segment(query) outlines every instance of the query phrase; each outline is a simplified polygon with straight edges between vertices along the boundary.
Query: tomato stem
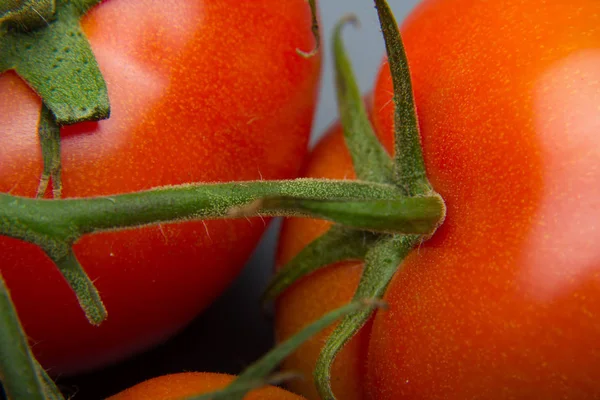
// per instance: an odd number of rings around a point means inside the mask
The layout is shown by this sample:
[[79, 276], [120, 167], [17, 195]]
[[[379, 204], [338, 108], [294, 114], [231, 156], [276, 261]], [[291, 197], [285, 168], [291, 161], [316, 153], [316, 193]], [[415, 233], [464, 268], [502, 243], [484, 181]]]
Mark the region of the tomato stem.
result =
[[53, 191], [53, 198], [60, 198], [62, 189], [61, 176], [60, 141], [60, 128], [56, 123], [54, 116], [48, 108], [42, 103], [41, 111], [38, 126], [38, 134], [40, 141], [43, 163], [43, 171], [37, 193], [37, 198], [42, 198], [46, 191], [51, 178], [52, 181]]
[[262, 297], [263, 302], [271, 301], [300, 278], [310, 273], [334, 263], [347, 260], [362, 260], [369, 249], [380, 236], [377, 234], [348, 228], [338, 225], [334, 225], [325, 233], [317, 238], [303, 249], [276, 274], [265, 290]]
[[298, 179], [286, 181], [260, 181], [170, 186], [142, 192], [82, 199], [36, 199], [0, 194], [0, 234], [30, 242], [39, 246], [57, 266], [75, 293], [89, 321], [97, 326], [106, 318], [106, 312], [96, 289], [73, 253], [72, 246], [82, 235], [101, 231], [130, 228], [145, 225], [196, 219], [235, 218], [255, 216], [299, 216], [326, 219], [349, 227], [372, 231], [417, 234], [431, 234], [437, 227], [445, 212], [443, 200], [437, 196], [406, 197], [392, 185], [366, 182], [341, 180]]
[[[393, 163], [377, 139], [368, 119], [348, 60], [345, 53], [340, 33], [343, 24], [354, 20], [347, 18], [339, 22], [334, 32], [334, 48], [337, 90], [340, 116], [348, 149], [351, 154], [355, 171], [358, 178], [392, 185], [407, 196], [434, 196], [443, 206], [443, 200], [433, 190], [427, 178], [421, 146], [419, 129], [408, 63], [396, 22], [386, 0], [375, 0], [385, 41], [393, 78], [395, 114], [395, 154]], [[417, 244], [429, 238], [432, 233], [420, 233], [415, 230], [410, 235], [405, 229], [404, 235], [377, 235], [373, 243], [368, 244], [364, 252], [365, 266], [357, 289], [354, 295], [355, 299], [368, 297], [379, 298], [383, 296], [390, 281], [401, 266], [404, 259]], [[324, 344], [314, 371], [315, 385], [322, 398], [329, 400], [335, 399], [331, 384], [331, 368], [338, 353], [351, 338], [361, 329], [371, 316], [372, 309], [354, 313], [345, 317]], [[288, 286], [304, 274], [323, 266], [323, 257], [310, 257], [311, 251], [334, 238], [329, 232], [314, 241], [282, 270], [275, 279], [278, 288]], [[352, 256], [355, 252], [347, 250], [336, 251], [339, 260]], [[296, 264], [302, 266], [300, 271], [293, 273], [288, 272]], [[342, 234], [342, 239], [351, 239], [351, 234]], [[361, 206], [364, 211], [376, 215], [365, 206]], [[443, 223], [443, 211], [437, 223]]]
[[[405, 233], [434, 232], [444, 214], [444, 204], [438, 196], [405, 197], [394, 186], [358, 181], [318, 179], [298, 179], [279, 181], [255, 181], [171, 186], [141, 192], [91, 198], [58, 200], [36, 199], [0, 194], [0, 234], [28, 241], [43, 247], [50, 254], [61, 249], [53, 247], [56, 242], [73, 244], [82, 234], [192, 219], [238, 218], [244, 216], [297, 216], [327, 219], [347, 225], [374, 231]], [[64, 255], [60, 252], [55, 257]]]
[[107, 311], [94, 284], [82, 267], [76, 257], [71, 246], [67, 242], [53, 244], [57, 247], [61, 247], [65, 251], [61, 251], [64, 255], [57, 256], [47, 251], [48, 255], [56, 265], [59, 270], [69, 285], [73, 290], [78, 300], [80, 306], [89, 322], [93, 325], [99, 325], [107, 318]]
[[[382, 298], [389, 283], [400, 267], [404, 258], [421, 239], [418, 235], [389, 235], [383, 238], [369, 249], [365, 257], [365, 264], [359, 284], [354, 294], [354, 299], [367, 298]], [[361, 329], [371, 316], [373, 310], [360, 310], [344, 317], [325, 343], [315, 366], [314, 377], [316, 386], [323, 400], [332, 400], [336, 398], [331, 387], [331, 368], [338, 353], [351, 338]]]

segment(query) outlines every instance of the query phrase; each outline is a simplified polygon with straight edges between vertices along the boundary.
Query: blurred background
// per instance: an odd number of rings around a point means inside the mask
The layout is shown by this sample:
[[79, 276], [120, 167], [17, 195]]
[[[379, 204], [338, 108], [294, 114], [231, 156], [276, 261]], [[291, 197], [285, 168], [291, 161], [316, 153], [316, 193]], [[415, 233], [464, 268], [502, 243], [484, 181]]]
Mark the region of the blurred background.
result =
[[[236, 374], [271, 348], [274, 344], [271, 316], [260, 309], [259, 298], [272, 274], [276, 241], [280, 221], [274, 221], [242, 273], [229, 289], [210, 308], [197, 318], [180, 334], [155, 349], [115, 366], [94, 373], [68, 378], [59, 378], [57, 383], [66, 395], [76, 395], [75, 400], [91, 400], [102, 399], [146, 379], [165, 374], [186, 371], [201, 371], [222, 372]], [[334, 24], [344, 15], [350, 13], [356, 14], [360, 21], [360, 29], [349, 26], [344, 30], [344, 40], [363, 94], [370, 91], [380, 62], [384, 53], [384, 46], [373, 1], [367, 0], [319, 0], [324, 61], [320, 95], [311, 144], [315, 143], [320, 136], [337, 117], [337, 107], [335, 99], [330, 39]], [[388, 0], [400, 23], [419, 0]]]

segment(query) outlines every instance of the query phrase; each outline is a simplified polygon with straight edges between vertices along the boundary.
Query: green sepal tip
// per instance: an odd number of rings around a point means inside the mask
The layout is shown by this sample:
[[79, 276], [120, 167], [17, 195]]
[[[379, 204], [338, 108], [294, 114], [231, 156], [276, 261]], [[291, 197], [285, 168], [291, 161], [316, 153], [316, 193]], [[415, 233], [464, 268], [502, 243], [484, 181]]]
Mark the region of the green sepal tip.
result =
[[428, 194], [433, 191], [427, 177], [421, 144], [419, 125], [416, 110], [408, 61], [397, 23], [389, 6], [385, 0], [374, 0], [379, 17], [381, 28], [384, 36], [394, 91], [393, 100], [395, 106], [394, 117], [395, 139], [394, 181], [399, 188], [404, 191], [406, 195], [417, 195]]
[[393, 183], [392, 176], [392, 160], [383, 147], [376, 136], [372, 127], [353, 71], [341, 38], [341, 30], [348, 23], [358, 23], [354, 16], [348, 15], [336, 24], [333, 35], [333, 45], [334, 65], [338, 110], [346, 144], [351, 156], [357, 179], [365, 181], [387, 184]]

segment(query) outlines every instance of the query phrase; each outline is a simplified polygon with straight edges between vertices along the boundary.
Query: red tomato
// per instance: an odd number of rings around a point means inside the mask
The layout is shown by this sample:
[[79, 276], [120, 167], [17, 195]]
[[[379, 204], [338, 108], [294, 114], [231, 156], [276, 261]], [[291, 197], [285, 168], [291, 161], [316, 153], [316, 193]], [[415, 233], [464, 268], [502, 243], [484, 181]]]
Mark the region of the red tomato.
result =
[[[206, 393], [220, 389], [229, 384], [234, 378], [234, 376], [214, 373], [178, 373], [154, 378], [134, 386], [109, 398], [108, 400], [174, 400], [183, 399], [193, 395]], [[243, 398], [246, 400], [301, 400], [304, 398], [273, 386], [252, 391]]]
[[[314, 45], [309, 7], [305, 0], [143, 1], [110, 0], [101, 3], [84, 18], [83, 25], [107, 82], [113, 115], [107, 120], [62, 128], [63, 197], [81, 197], [129, 192], [165, 185], [198, 182], [291, 178], [296, 176], [305, 151], [313, 117], [320, 69], [319, 57], [306, 59], [298, 55], [295, 49], [310, 50]], [[4, 237], [0, 237], [0, 265], [33, 348], [41, 363], [53, 373], [72, 373], [105, 365], [152, 346], [178, 331], [220, 294], [241, 269], [265, 228], [264, 220], [234, 221], [214, 221], [173, 224], [86, 236], [74, 246], [76, 255], [99, 289], [108, 311], [108, 319], [100, 328], [89, 325], [69, 288], [53, 264], [37, 247]], [[34, 196], [42, 169], [40, 146], [36, 133], [41, 101], [14, 73], [0, 75], [0, 191], [25, 196]]]
[[[409, 255], [385, 293], [390, 311], [381, 311], [342, 353], [334, 368], [333, 387], [339, 399], [523, 399], [596, 398], [600, 392], [600, 109], [600, 4], [597, 0], [480, 2], [472, 0], [432, 0], [423, 2], [401, 26], [412, 75], [427, 172], [433, 186], [447, 202], [447, 219], [433, 237]], [[329, 268], [305, 278], [279, 300], [278, 331], [284, 339], [312, 313], [319, 314], [347, 300], [355, 288], [361, 265], [356, 262]], [[385, 63], [375, 86], [373, 111], [376, 131], [388, 150], [393, 148], [393, 108], [389, 69]], [[330, 162], [339, 149], [340, 133], [334, 133], [319, 145], [308, 167], [309, 176], [345, 176], [350, 165]], [[284, 263], [321, 230], [308, 222], [290, 221], [284, 226], [280, 257]], [[286, 368], [311, 368], [321, 346], [322, 335], [287, 361]], [[313, 388], [306, 386], [301, 391], [316, 399]]]

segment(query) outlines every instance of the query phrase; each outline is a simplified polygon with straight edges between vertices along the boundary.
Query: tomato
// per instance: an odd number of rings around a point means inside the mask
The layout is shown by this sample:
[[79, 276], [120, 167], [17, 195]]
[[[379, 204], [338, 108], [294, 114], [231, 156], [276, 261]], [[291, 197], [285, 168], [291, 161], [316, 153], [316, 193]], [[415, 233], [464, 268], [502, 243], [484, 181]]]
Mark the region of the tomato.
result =
[[[134, 386], [109, 398], [108, 400], [176, 400], [185, 398], [193, 395], [206, 393], [223, 388], [233, 380], [234, 376], [224, 374], [210, 373], [178, 373], [154, 378]], [[244, 397], [247, 400], [302, 400], [302, 397], [273, 386], [252, 391]]]
[[[144, 1], [109, 0], [93, 8], [82, 22], [108, 86], [112, 110], [111, 119], [62, 127], [63, 197], [82, 197], [130, 192], [165, 185], [201, 182], [292, 178], [296, 176], [305, 153], [313, 116], [320, 70], [320, 57], [302, 58], [296, 50], [310, 50], [316, 45], [311, 31], [311, 13], [305, 0], [239, 2], [234, 0]], [[0, 237], [0, 267], [39, 362], [54, 374], [72, 373], [95, 368], [122, 359], [166, 339], [184, 326], [222, 292], [241, 269], [265, 228], [265, 222], [257, 219], [235, 221], [187, 222], [85, 236], [75, 246], [75, 253], [100, 292], [108, 312], [108, 319], [99, 328], [89, 325], [74, 296], [52, 262], [37, 247], [4, 237]], [[23, 196], [34, 196], [42, 169], [40, 146], [36, 133], [41, 101], [14, 72], [0, 75], [0, 191]]]
[[[485, 2], [470, 0], [432, 0], [423, 2], [401, 26], [411, 71], [427, 173], [434, 188], [445, 200], [448, 212], [444, 223], [432, 237], [409, 255], [385, 292], [389, 311], [380, 311], [339, 356], [333, 371], [333, 389], [339, 399], [437, 399], [596, 398], [600, 392], [600, 168], [600, 2], [593, 0], [530, 2], [521, 1]], [[332, 266], [304, 278], [285, 293], [278, 302], [277, 326], [279, 337], [286, 338], [314, 314], [320, 314], [350, 299], [362, 270], [359, 261]], [[307, 167], [307, 175], [315, 177], [350, 177], [349, 157], [339, 155], [342, 140], [339, 131], [331, 132], [315, 150]], [[384, 63], [374, 88], [373, 118], [378, 137], [390, 152], [393, 147], [393, 118], [392, 87], [388, 65]], [[321, 222], [292, 220], [285, 223], [278, 261], [283, 264], [326, 228]], [[284, 366], [310, 372], [325, 336], [320, 336], [298, 351]], [[310, 398], [317, 398], [311, 383], [295, 388]]]

